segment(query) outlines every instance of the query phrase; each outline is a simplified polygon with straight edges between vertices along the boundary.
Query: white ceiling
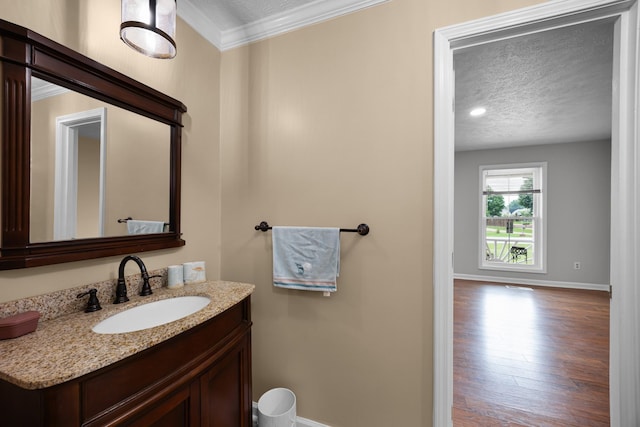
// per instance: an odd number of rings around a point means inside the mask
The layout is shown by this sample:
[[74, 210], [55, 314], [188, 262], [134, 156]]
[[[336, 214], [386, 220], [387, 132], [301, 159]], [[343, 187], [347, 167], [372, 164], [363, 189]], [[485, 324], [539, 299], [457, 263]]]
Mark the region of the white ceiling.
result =
[[[178, 15], [193, 28], [221, 51], [283, 33], [382, 3], [390, 0], [177, 0]], [[179, 50], [179, 33], [177, 37]]]
[[[613, 64], [613, 22], [609, 20], [592, 22], [467, 48], [454, 53], [455, 82], [455, 133], [456, 151], [554, 143], [588, 141], [611, 138], [612, 68]], [[470, 117], [469, 110], [482, 106], [488, 111], [482, 117]]]

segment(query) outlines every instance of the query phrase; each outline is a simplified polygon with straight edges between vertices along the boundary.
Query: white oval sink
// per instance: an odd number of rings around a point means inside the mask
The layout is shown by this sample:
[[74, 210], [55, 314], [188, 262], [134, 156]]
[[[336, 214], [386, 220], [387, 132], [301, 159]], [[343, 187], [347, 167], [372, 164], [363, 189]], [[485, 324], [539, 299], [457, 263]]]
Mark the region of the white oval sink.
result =
[[113, 315], [96, 324], [92, 329], [94, 332], [102, 334], [116, 334], [137, 331], [151, 328], [175, 321], [197, 312], [207, 306], [210, 302], [210, 298], [201, 296], [184, 296], [156, 301], [130, 308], [126, 310]]

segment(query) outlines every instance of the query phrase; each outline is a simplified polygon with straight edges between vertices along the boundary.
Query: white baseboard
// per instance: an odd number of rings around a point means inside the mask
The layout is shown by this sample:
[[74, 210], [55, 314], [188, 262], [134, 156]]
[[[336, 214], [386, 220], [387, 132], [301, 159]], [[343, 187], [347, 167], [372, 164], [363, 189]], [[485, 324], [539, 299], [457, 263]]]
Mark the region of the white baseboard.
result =
[[480, 275], [460, 274], [454, 273], [454, 279], [472, 280], [477, 281], [504, 283], [549, 287], [577, 289], [601, 291], [609, 292], [610, 287], [606, 284], [597, 284], [589, 283], [571, 282], [549, 281], [533, 279], [510, 278]]
[[[298, 416], [296, 419], [296, 427], [330, 427], [330, 426], [323, 424]], [[253, 402], [253, 423], [254, 427], [258, 425], [257, 420], [258, 422], [258, 415], [257, 402]]]

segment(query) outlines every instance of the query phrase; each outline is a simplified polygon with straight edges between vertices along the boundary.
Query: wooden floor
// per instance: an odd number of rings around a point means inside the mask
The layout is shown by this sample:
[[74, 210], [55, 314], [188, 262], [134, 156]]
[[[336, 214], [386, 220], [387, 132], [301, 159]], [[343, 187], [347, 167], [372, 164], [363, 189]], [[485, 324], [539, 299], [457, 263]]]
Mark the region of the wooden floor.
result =
[[454, 393], [453, 426], [562, 426], [609, 426], [609, 421], [609, 297], [605, 292], [511, 286], [456, 279], [454, 289]]

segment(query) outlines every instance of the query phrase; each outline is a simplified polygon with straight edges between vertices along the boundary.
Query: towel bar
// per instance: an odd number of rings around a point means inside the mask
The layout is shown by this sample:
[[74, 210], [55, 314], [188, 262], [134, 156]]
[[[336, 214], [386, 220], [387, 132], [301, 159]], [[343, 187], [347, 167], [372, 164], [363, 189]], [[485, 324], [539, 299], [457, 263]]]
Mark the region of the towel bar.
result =
[[[120, 223], [126, 223], [130, 220], [134, 220], [133, 219], [132, 217], [126, 217], [128, 218], [117, 219], [117, 222]], [[164, 225], [170, 225], [170, 224], [165, 222]]]
[[[341, 228], [339, 232], [355, 232], [362, 236], [364, 236], [368, 234], [370, 230], [369, 226], [366, 224], [360, 224], [354, 229], [345, 229]], [[259, 224], [254, 227], [256, 231], [261, 231], [265, 232], [273, 228], [265, 221], [261, 221]]]

